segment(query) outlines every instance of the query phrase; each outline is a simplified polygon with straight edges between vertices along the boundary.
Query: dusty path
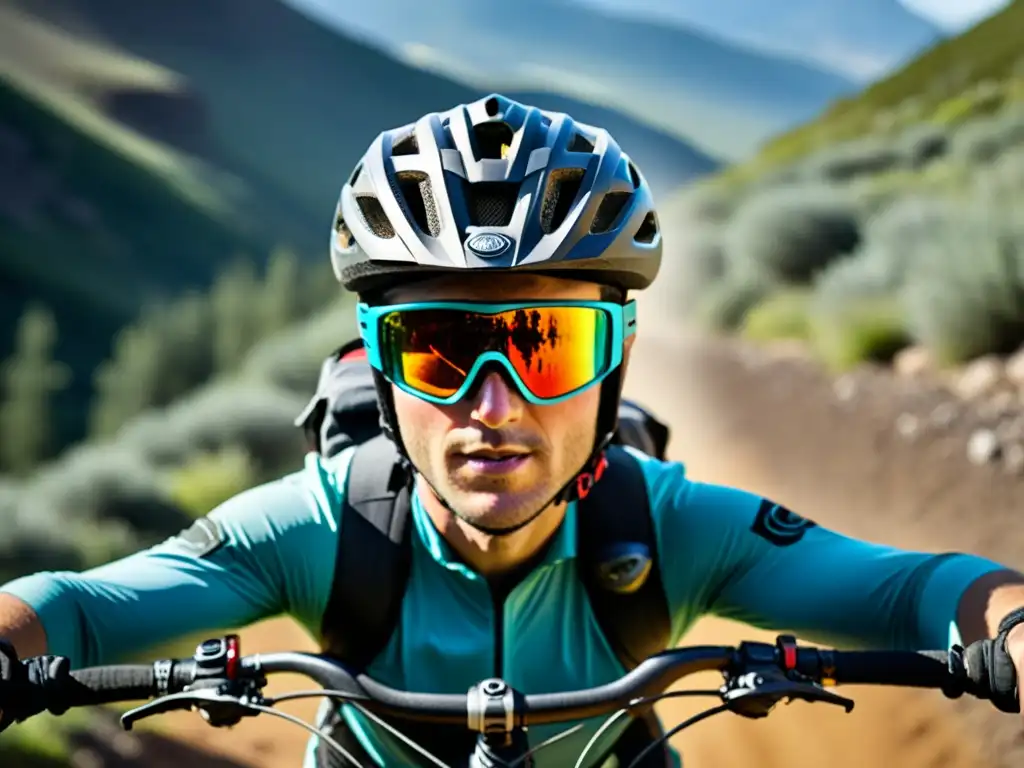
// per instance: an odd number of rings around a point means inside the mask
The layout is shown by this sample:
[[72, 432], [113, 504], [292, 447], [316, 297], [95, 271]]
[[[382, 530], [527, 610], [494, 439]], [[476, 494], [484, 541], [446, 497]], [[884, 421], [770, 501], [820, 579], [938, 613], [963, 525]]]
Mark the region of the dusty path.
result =
[[[963, 739], [964, 729], [958, 725], [954, 705], [937, 694], [889, 691], [861, 687], [844, 689], [858, 702], [853, 713], [800, 703], [778, 708], [768, 719], [756, 722], [724, 715], [694, 727], [678, 741], [690, 766], [748, 765], [769, 768], [896, 766], [908, 768], [965, 768], [985, 765], [976, 745]], [[728, 387], [719, 370], [712, 370], [702, 344], [692, 348], [681, 341], [648, 337], [637, 343], [627, 392], [651, 406], [673, 426], [672, 457], [685, 462], [692, 478], [741, 486], [765, 494], [808, 512], [821, 524], [853, 533], [850, 522], [865, 513], [855, 494], [846, 496], [837, 489], [818, 487], [803, 474], [776, 475], [764, 443], [765, 434], [748, 431], [751, 423], [742, 417], [754, 404], [739, 391], [732, 407], [724, 396]], [[773, 639], [773, 635], [721, 620], [704, 620], [683, 641], [689, 643], [727, 643], [747, 639]], [[914, 547], [931, 548], [915, 531], [905, 530], [875, 537]], [[666, 705], [661, 710], [666, 722], [677, 722], [684, 714], [696, 711], [692, 706]], [[850, 474], [863, 476], [874, 457], [852, 457]], [[790, 416], [798, 420], [804, 392], [794, 391]]]

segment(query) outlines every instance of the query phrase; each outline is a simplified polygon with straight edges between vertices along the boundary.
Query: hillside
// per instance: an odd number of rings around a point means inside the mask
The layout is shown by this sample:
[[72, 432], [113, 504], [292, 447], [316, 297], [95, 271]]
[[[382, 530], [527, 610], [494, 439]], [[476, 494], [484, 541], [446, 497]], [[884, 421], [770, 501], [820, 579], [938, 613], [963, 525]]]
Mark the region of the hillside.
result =
[[837, 102], [818, 117], [766, 142], [750, 167], [733, 169], [732, 175], [753, 174], [797, 159], [840, 142], [876, 135], [893, 134], [916, 124], [955, 125], [975, 115], [998, 111], [1007, 101], [1024, 101], [1024, 47], [1024, 0], [1016, 0], [1011, 5], [960, 35], [944, 40], [929, 48], [902, 68], [868, 86], [857, 95]]
[[555, 90], [574, 97], [610, 105], [695, 144], [714, 155], [731, 159], [744, 156], [765, 138], [812, 117], [833, 100], [856, 91], [853, 82], [842, 75], [784, 57], [763, 54], [678, 25], [612, 16], [558, 0], [523, 0], [512, 4], [482, 3], [471, 0], [436, 0], [430, 3], [384, 0], [361, 6], [346, 6], [321, 0], [287, 0], [296, 6], [344, 31], [355, 32], [400, 51], [416, 45], [443, 52], [435, 61], [437, 69], [478, 87], [483, 80], [502, 90]]
[[764, 52], [784, 55], [840, 72], [859, 81], [878, 77], [938, 40], [943, 34], [934, 24], [910, 11], [899, 0], [833, 0], [827, 3], [816, 0], [789, 0], [784, 3], [760, 3], [741, 0], [568, 0], [584, 6], [603, 9], [615, 14], [679, 24]]
[[[1012, 382], [1024, 376], [1024, 234], [1019, 223], [1024, 194], [1024, 2], [1019, 0], [996, 16], [939, 45], [820, 118], [773, 141], [753, 161], [731, 167], [688, 190], [673, 206], [669, 219], [677, 231], [675, 264], [696, 319], [707, 328], [764, 342], [784, 339], [808, 346], [837, 373], [869, 361], [936, 378], [953, 391], [998, 396], [1011, 405], [1020, 400]], [[988, 437], [992, 455], [1020, 456], [1024, 468], [1024, 450], [1003, 432]]]
[[[107, 355], [116, 333], [148, 300], [207, 285], [228, 261], [242, 255], [261, 263], [276, 244], [289, 244], [310, 259], [322, 255], [324, 228], [343, 176], [380, 129], [410, 121], [425, 112], [472, 100], [485, 92], [409, 66], [368, 45], [338, 34], [275, 0], [156, 2], [126, 8], [116, 0], [0, 0], [0, 162], [16, 170], [17, 185], [0, 184], [0, 318], [9, 329], [30, 298], [54, 309], [61, 334], [56, 357], [72, 365], [73, 386], [58, 398], [60, 422], [70, 436], [81, 434], [95, 366]], [[570, 109], [582, 119], [608, 125], [641, 165], [657, 168], [650, 179], [661, 194], [717, 165], [683, 142], [610, 109], [563, 98], [538, 96], [549, 108]], [[10, 352], [11, 336], [0, 337], [0, 358]]]

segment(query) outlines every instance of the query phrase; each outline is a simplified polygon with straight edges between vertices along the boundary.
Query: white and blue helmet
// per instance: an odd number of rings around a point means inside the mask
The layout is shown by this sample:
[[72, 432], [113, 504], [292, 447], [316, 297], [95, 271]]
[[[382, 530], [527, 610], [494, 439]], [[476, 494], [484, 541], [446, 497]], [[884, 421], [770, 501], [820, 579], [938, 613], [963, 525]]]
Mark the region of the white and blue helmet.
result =
[[630, 290], [647, 288], [659, 272], [662, 250], [661, 232], [650, 190], [639, 170], [606, 130], [577, 122], [566, 114], [544, 111], [495, 94], [441, 113], [429, 113], [411, 124], [384, 131], [371, 144], [342, 189], [336, 211], [331, 246], [332, 265], [341, 285], [360, 294], [401, 282], [403, 278], [462, 270], [528, 271], [585, 279]]

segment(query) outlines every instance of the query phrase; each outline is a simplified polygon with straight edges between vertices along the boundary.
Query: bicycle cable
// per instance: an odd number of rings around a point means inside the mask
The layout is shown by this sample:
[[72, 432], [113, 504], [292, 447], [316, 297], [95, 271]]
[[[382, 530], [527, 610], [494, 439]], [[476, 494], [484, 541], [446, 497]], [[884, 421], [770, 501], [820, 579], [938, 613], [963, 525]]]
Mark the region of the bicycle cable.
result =
[[639, 755], [626, 768], [637, 768], [643, 759], [657, 748], [663, 745], [673, 736], [685, 729], [715, 715], [728, 711], [730, 708], [728, 704], [723, 704], [710, 708], [689, 718], [668, 731], [641, 751]]
[[664, 699], [675, 698], [709, 696], [720, 696], [720, 692], [716, 690], [682, 690], [665, 692], [653, 696], [643, 697], [633, 700], [626, 706], [616, 711], [605, 720], [588, 742], [573, 768], [582, 768], [588, 755], [602, 737], [616, 722], [630, 713], [632, 709], [647, 704], [653, 704]]

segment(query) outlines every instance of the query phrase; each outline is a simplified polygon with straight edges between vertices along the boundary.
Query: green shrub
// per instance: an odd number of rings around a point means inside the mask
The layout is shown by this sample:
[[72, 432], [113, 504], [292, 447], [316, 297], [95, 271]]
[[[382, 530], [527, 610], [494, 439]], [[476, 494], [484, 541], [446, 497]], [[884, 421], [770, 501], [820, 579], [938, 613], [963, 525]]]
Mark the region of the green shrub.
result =
[[977, 170], [972, 181], [971, 193], [982, 203], [999, 205], [1011, 200], [1024, 200], [1024, 147], [1010, 150], [1002, 154], [997, 162]]
[[854, 250], [860, 242], [860, 230], [856, 205], [849, 197], [828, 186], [807, 185], [762, 192], [752, 197], [740, 207], [726, 232], [725, 243], [730, 268], [739, 276], [758, 282], [766, 281], [792, 285], [806, 285], [829, 264]]
[[678, 193], [671, 202], [671, 208], [676, 214], [701, 224], [717, 225], [727, 221], [733, 213], [739, 200], [739, 195], [727, 187], [699, 182]]
[[310, 319], [261, 341], [250, 352], [243, 366], [243, 374], [274, 385], [297, 395], [311, 398], [316, 386], [322, 361], [335, 349], [358, 335], [354, 302], [348, 298], [336, 302]]
[[979, 205], [951, 213], [923, 237], [919, 247], [927, 257], [914, 259], [913, 279], [907, 279], [903, 292], [909, 330], [916, 341], [928, 347], [940, 362], [959, 362], [988, 353], [1009, 353], [1015, 350], [1024, 338], [1024, 224], [1013, 206], [985, 207]]
[[79, 520], [84, 526], [103, 521], [111, 521], [125, 525], [144, 540], [156, 540], [180, 529], [189, 523], [187, 515], [173, 503], [160, 474], [139, 454], [128, 448], [109, 444], [87, 445], [68, 451], [58, 462], [41, 470], [26, 488], [20, 503], [20, 509], [39, 510], [41, 518], [70, 523]]
[[862, 176], [879, 174], [901, 169], [906, 165], [906, 158], [898, 145], [889, 137], [880, 137], [871, 136], [843, 143], [816, 152], [802, 163], [812, 178], [827, 182], [845, 183]]
[[305, 406], [311, 393], [304, 395], [293, 394], [264, 383], [242, 379], [217, 381], [162, 410], [149, 413], [127, 425], [118, 435], [118, 443], [138, 453], [158, 467], [169, 468], [179, 467], [197, 453], [216, 451], [233, 446], [241, 447], [253, 459], [260, 479], [300, 467], [306, 448], [301, 431], [294, 426], [294, 420]]
[[904, 158], [906, 165], [911, 169], [917, 170], [932, 162], [945, 156], [949, 151], [951, 142], [948, 133], [943, 126], [922, 123], [908, 127], [896, 140], [900, 153]]
[[750, 310], [745, 316], [741, 329], [742, 336], [752, 341], [763, 342], [788, 339], [807, 340], [810, 334], [810, 329], [808, 312], [809, 296], [807, 290], [787, 290], [769, 296]]
[[197, 517], [204, 515], [233, 496], [257, 484], [257, 473], [252, 461], [245, 451], [237, 447], [229, 447], [217, 452], [209, 452], [196, 455], [185, 465], [171, 474], [171, 494], [177, 505]]
[[766, 284], [753, 281], [746, 281], [729, 278], [718, 284], [710, 286], [695, 304], [694, 313], [699, 324], [712, 332], [732, 333], [740, 328], [748, 312], [770, 294], [770, 288]]
[[927, 244], [937, 227], [942, 227], [955, 212], [956, 206], [950, 201], [909, 193], [899, 198], [866, 221], [863, 231], [865, 239], [853, 258], [833, 265], [821, 275], [818, 281], [818, 292], [835, 290], [843, 293], [858, 285], [858, 293], [878, 294], [879, 290], [892, 292], [901, 287], [916, 260], [929, 258]]
[[814, 304], [814, 310], [810, 320], [812, 345], [818, 357], [833, 371], [845, 371], [864, 361], [889, 362], [902, 349], [909, 345], [911, 340], [907, 331], [903, 309], [897, 296], [852, 296], [843, 302], [824, 304]]

